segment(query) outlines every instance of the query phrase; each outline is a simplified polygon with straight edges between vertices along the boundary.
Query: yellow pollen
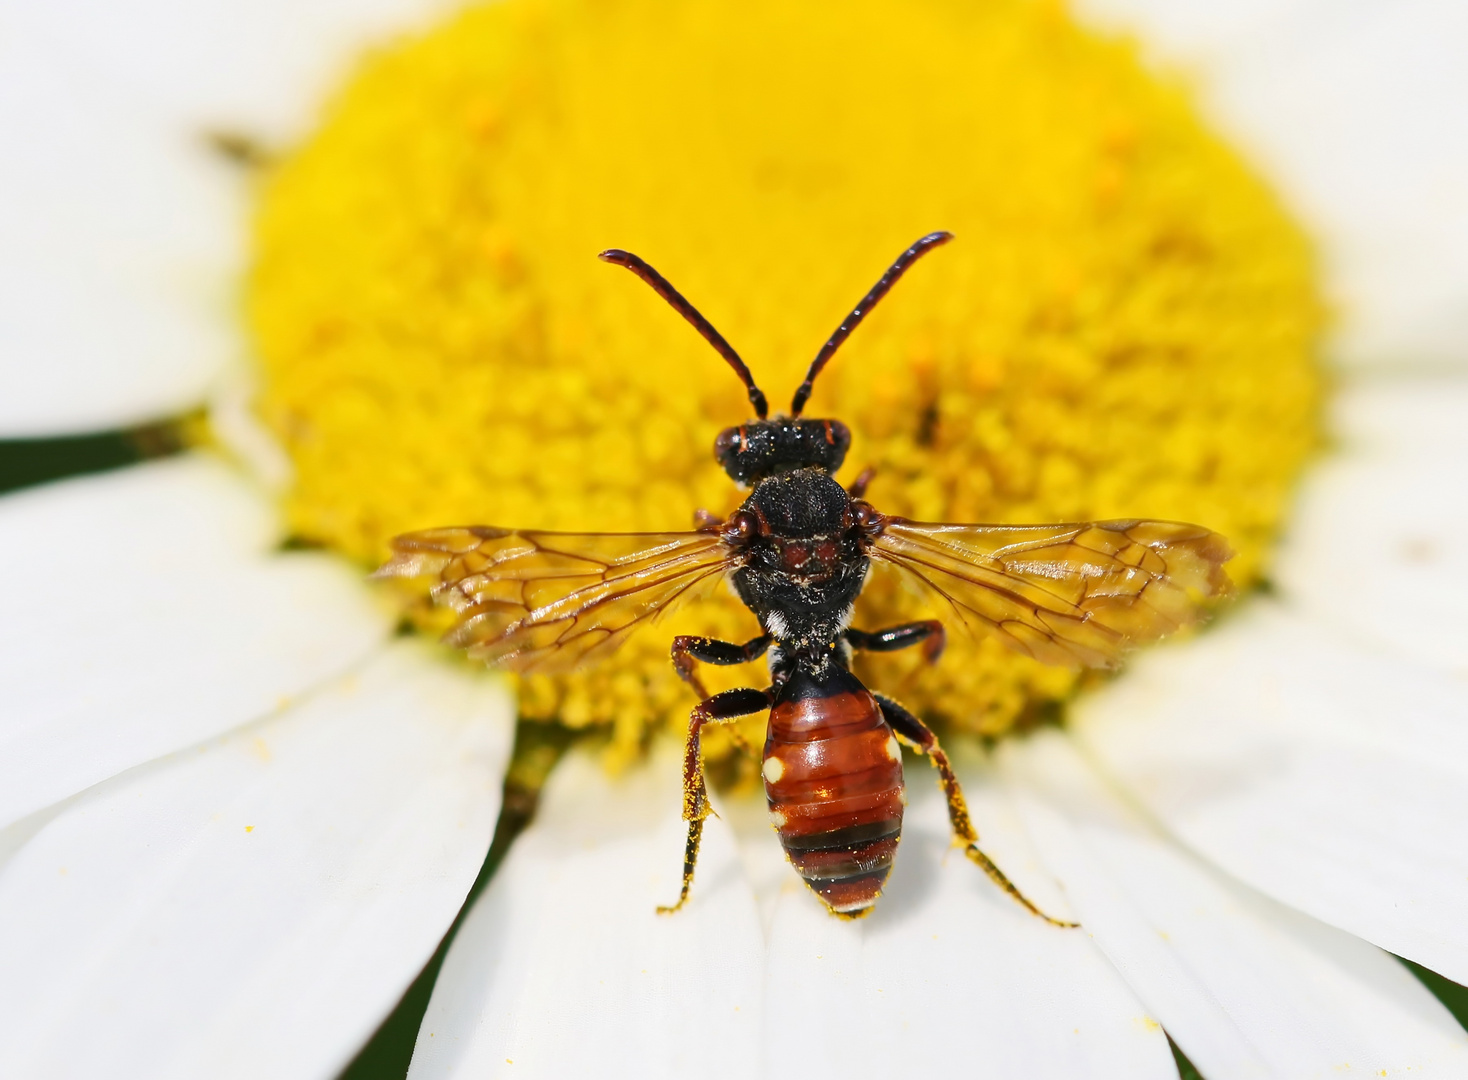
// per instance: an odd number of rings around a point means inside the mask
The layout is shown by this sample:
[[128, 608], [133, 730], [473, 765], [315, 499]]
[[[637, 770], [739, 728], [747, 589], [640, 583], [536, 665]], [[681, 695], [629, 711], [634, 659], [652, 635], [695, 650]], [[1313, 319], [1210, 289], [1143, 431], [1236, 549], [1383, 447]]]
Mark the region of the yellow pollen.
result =
[[[802, 3], [767, 0], [508, 0], [469, 9], [436, 28], [368, 56], [306, 141], [266, 174], [258, 207], [247, 310], [265, 380], [260, 408], [296, 464], [288, 511], [295, 533], [372, 567], [394, 533], [453, 523], [612, 531], [688, 530], [696, 507], [726, 515], [743, 497], [711, 459], [717, 431], [750, 417], [742, 388], [707, 345], [638, 280], [594, 258], [605, 247], [632, 249], [667, 275], [740, 351], [779, 411], [819, 346], [900, 249], [928, 230], [952, 229], [958, 240], [923, 260], [856, 332], [820, 378], [806, 416], [841, 418], [854, 434], [843, 482], [874, 466], [868, 499], [882, 511], [925, 520], [1021, 522], [1140, 516], [1197, 521], [1225, 534], [1240, 554], [1228, 569], [1243, 586], [1258, 581], [1297, 471], [1315, 444], [1321, 381], [1313, 356], [1321, 321], [1309, 246], [1266, 187], [1198, 119], [1185, 93], [1147, 73], [1131, 45], [1079, 28], [1058, 4], [1022, 0]], [[692, 697], [667, 660], [670, 636], [694, 632], [742, 642], [760, 633], [753, 616], [721, 591], [637, 634], [609, 664], [567, 677], [519, 679], [522, 713], [579, 727], [604, 724], [630, 756], [653, 725], [684, 726]], [[969, 636], [950, 618], [949, 651], [929, 670], [917, 652], [858, 658], [859, 676], [949, 729], [992, 734], [1057, 711], [1079, 679]], [[855, 611], [864, 629], [951, 613], [879, 568]], [[708, 686], [767, 685], [768, 673], [759, 665], [704, 670]]]

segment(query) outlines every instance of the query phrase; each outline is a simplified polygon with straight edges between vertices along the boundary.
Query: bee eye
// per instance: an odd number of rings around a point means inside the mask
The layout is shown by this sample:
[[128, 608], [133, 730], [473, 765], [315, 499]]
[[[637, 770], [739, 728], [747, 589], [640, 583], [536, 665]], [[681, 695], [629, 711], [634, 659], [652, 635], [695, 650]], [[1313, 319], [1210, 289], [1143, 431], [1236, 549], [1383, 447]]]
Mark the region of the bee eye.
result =
[[734, 545], [742, 545], [754, 538], [759, 532], [758, 523], [752, 514], [741, 510], [732, 515], [724, 524], [720, 531], [721, 539], [726, 543]]

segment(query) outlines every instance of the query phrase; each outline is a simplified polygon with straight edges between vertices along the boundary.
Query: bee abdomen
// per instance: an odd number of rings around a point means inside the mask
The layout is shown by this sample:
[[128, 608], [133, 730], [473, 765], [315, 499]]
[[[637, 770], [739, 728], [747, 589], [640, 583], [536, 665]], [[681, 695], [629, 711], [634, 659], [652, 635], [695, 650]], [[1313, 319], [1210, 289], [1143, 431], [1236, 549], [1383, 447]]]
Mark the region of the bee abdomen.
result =
[[765, 753], [764, 776], [771, 816], [789, 860], [804, 880], [836, 913], [859, 914], [874, 904], [889, 873], [900, 835], [904, 800], [900, 751], [873, 698], [859, 685], [842, 687], [839, 692], [778, 702], [772, 711]]
[[900, 836], [901, 820], [900, 814], [890, 817], [874, 824], [881, 833], [869, 839], [856, 839], [873, 826], [855, 826], [807, 836], [781, 837], [792, 864], [810, 887], [837, 913], [850, 914], [865, 910], [875, 903], [889, 874]]

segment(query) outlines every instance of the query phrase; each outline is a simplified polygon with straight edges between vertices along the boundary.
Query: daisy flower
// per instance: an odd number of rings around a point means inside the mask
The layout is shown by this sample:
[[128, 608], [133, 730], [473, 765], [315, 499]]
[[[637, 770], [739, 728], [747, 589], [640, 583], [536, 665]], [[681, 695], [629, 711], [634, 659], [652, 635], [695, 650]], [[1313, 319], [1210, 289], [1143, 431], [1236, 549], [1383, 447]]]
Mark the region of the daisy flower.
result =
[[[18, 441], [182, 418], [197, 450], [0, 499], [0, 558], [9, 570], [0, 665], [0, 1074], [26, 1077], [380, 1075], [392, 1056], [378, 1025], [414, 1032], [410, 1076], [906, 1075], [928, 1067], [999, 1075], [1157, 1077], [1232, 1076], [1468, 1075], [1468, 1034], [1398, 957], [1468, 983], [1468, 846], [1454, 826], [1468, 808], [1465, 498], [1452, 478], [1468, 444], [1466, 156], [1456, 126], [1466, 21], [1452, 5], [1180, 4], [1093, 0], [1074, 11], [1016, 1], [822, 7], [511, 1], [452, 14], [425, 0], [356, 0], [297, 10], [234, 3], [105, 5], [73, 0], [4, 16], [5, 378], [0, 435]], [[672, 919], [653, 912], [676, 895], [683, 839], [674, 733], [692, 703], [665, 663], [677, 627], [737, 637], [748, 617], [725, 601], [693, 605], [596, 670], [511, 684], [393, 628], [437, 626], [433, 612], [362, 581], [394, 532], [461, 521], [610, 530], [684, 528], [695, 506], [726, 512], [738, 498], [708, 457], [715, 431], [745, 416], [738, 386], [676, 318], [591, 257], [613, 244], [645, 253], [711, 316], [770, 388], [786, 386], [893, 251], [940, 226], [960, 240], [922, 266], [852, 340], [811, 407], [849, 422], [882, 509], [933, 520], [1055, 520], [1140, 514], [1197, 520], [1230, 536], [1246, 598], [1207, 632], [1146, 652], [1109, 683], [1040, 667], [982, 641], [959, 641], [932, 672], [880, 658], [862, 674], [942, 725], [987, 851], [1042, 908], [1083, 924], [1067, 932], [1033, 919], [951, 851], [940, 795], [913, 760], [902, 854], [875, 915], [857, 924], [832, 920], [785, 865], [736, 746], [709, 740], [717, 791], [692, 900]], [[858, 616], [864, 626], [922, 610], [919, 600], [875, 578]]]

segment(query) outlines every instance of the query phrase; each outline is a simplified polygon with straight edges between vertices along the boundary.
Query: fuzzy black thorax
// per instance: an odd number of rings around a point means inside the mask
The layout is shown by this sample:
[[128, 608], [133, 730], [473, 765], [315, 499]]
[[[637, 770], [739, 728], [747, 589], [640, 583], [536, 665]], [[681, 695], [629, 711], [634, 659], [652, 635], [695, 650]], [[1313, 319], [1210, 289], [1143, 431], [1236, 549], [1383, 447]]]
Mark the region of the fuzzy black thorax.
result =
[[743, 545], [741, 565], [732, 575], [735, 591], [777, 641], [791, 650], [802, 651], [828, 645], [844, 630], [870, 567], [850, 495], [820, 467], [805, 467], [763, 479], [737, 513], [752, 526]]

